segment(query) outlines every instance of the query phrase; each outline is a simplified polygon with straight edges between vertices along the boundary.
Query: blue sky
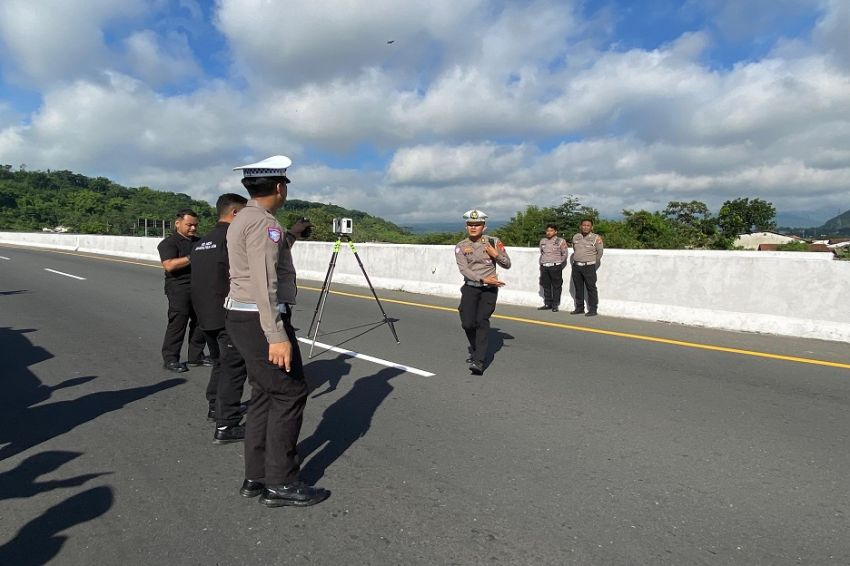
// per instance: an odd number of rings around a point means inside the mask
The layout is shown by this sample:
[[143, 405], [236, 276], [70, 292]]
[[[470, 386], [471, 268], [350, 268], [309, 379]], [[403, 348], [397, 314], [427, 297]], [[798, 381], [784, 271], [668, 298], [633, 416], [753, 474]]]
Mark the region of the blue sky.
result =
[[338, 0], [311, 3], [268, 0], [89, 0], [76, 4], [42, 0], [5, 0], [0, 6], [0, 162], [36, 169], [68, 169], [92, 176], [105, 175], [123, 184], [183, 192], [212, 202], [220, 192], [240, 189], [231, 167], [279, 153], [292, 157], [293, 197], [349, 206], [404, 223], [453, 220], [470, 207], [484, 208], [494, 218], [507, 218], [528, 204], [555, 205], [568, 194], [612, 217], [624, 209], [661, 209], [671, 200], [703, 200], [715, 211], [724, 200], [741, 196], [766, 198], [781, 211], [831, 215], [847, 208], [850, 185], [850, 41], [850, 3], [838, 0], [583, 1], [375, 0], [367, 4]]

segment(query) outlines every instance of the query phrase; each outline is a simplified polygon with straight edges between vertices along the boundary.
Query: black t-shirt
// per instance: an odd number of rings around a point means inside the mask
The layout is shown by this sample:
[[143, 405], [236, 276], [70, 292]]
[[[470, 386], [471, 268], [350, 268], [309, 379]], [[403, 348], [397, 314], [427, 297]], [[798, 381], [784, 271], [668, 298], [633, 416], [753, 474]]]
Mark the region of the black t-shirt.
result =
[[229, 292], [229, 267], [226, 236], [229, 223], [219, 222], [210, 232], [194, 244], [191, 259], [192, 270], [191, 275], [191, 291], [192, 301], [201, 330], [214, 330], [224, 328], [225, 310], [223, 304]]
[[[176, 232], [161, 241], [157, 248], [160, 256], [161, 261], [182, 257], [190, 255], [195, 242], [199, 239], [196, 235], [186, 238]], [[190, 285], [192, 267], [190, 263], [188, 266], [169, 272], [165, 271], [165, 285], [166, 289], [175, 286], [186, 286]]]

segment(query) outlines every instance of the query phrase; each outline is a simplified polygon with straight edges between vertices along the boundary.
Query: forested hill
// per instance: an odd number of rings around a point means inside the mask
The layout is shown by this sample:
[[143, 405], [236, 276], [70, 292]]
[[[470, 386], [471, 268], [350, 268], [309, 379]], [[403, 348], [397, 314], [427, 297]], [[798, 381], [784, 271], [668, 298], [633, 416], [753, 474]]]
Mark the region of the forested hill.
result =
[[841, 214], [828, 220], [824, 225], [819, 228], [819, 233], [824, 234], [833, 234], [850, 235], [850, 209]]
[[[92, 178], [68, 171], [28, 171], [23, 169], [13, 170], [11, 165], [0, 165], [0, 230], [13, 231], [39, 231], [64, 226], [71, 232], [82, 233], [122, 235], [144, 235], [146, 219], [149, 235], [162, 235], [161, 221], [165, 220], [168, 232], [176, 211], [183, 208], [191, 208], [199, 214], [200, 223], [199, 232], [204, 233], [216, 223], [215, 208], [205, 201], [195, 200], [185, 194], [162, 191], [146, 187], [128, 188], [102, 177]], [[311, 240], [330, 240], [334, 238], [331, 227], [333, 217], [348, 217], [354, 220], [354, 240], [405, 243], [423, 242], [423, 236], [415, 236], [408, 230], [363, 212], [325, 204], [292, 200], [278, 214], [279, 219], [286, 225], [291, 225], [296, 218], [307, 217], [316, 225]], [[449, 240], [457, 241], [453, 234]]]

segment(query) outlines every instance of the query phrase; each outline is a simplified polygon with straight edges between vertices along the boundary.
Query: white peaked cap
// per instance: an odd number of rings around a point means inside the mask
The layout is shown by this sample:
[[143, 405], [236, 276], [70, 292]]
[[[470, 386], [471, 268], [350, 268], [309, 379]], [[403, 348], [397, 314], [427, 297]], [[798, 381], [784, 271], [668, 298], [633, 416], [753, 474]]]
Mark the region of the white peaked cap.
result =
[[244, 177], [285, 177], [287, 168], [292, 165], [292, 160], [286, 156], [280, 155], [275, 155], [258, 162], [251, 164], [244, 165], [232, 168], [235, 171], [242, 170]]
[[472, 222], [485, 222], [488, 217], [486, 213], [477, 209], [473, 209], [464, 213], [463, 218], [467, 223]]

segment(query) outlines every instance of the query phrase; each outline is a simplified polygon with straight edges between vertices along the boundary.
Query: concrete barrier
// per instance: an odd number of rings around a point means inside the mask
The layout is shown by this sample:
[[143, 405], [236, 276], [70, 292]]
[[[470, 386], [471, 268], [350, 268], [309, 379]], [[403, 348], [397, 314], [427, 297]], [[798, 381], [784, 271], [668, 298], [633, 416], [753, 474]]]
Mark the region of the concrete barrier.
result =
[[[826, 253], [680, 250], [628, 250], [606, 249], [599, 273], [600, 314], [716, 328], [850, 342], [850, 305], [844, 289], [850, 279], [850, 262], [835, 261]], [[456, 266], [453, 246], [355, 244], [375, 288], [380, 288], [458, 298], [462, 280]], [[158, 238], [0, 232], [0, 243], [97, 253], [156, 261]], [[500, 302], [531, 306], [543, 304], [539, 286], [536, 248], [507, 248], [513, 264], [511, 270], [500, 270], [500, 277], [508, 284], [500, 292]], [[294, 246], [293, 253], [300, 279], [323, 281], [332, 252], [333, 243], [304, 241]], [[365, 280], [351, 251], [345, 245], [339, 255], [333, 282], [365, 286]], [[565, 269], [564, 311], [571, 310], [573, 290], [567, 291], [569, 268]], [[570, 320], [565, 312], [552, 318]]]

